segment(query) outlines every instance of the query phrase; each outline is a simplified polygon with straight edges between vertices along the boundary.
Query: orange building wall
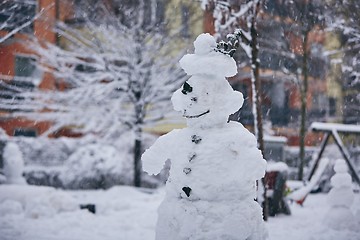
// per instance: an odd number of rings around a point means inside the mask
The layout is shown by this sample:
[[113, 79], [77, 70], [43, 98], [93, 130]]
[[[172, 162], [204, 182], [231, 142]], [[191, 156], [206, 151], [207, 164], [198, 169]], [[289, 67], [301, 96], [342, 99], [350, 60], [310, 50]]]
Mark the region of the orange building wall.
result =
[[[44, 9], [44, 13], [37, 18], [34, 22], [34, 29], [33, 33], [35, 37], [41, 41], [45, 41], [56, 44], [57, 40], [57, 35], [52, 30], [58, 17], [61, 21], [73, 15], [71, 6], [72, 0], [38, 0], [37, 13], [40, 9]], [[20, 33], [19, 32], [0, 45], [0, 75], [4, 75], [11, 78], [15, 75], [15, 59], [16, 55], [26, 54], [27, 55], [37, 55], [22, 42], [28, 39], [28, 35]], [[0, 118], [0, 127], [3, 128], [8, 135], [13, 135], [16, 128], [25, 128], [36, 129], [38, 134], [42, 134], [51, 126], [51, 122], [38, 122], [21, 118], [7, 118], [5, 113], [1, 113], [2, 118]], [[39, 86], [41, 89], [56, 90], [56, 82], [52, 74], [48, 73], [43, 73], [43, 78]], [[4, 36], [6, 32], [0, 30], [0, 36]], [[65, 135], [69, 135], [66, 131]]]
[[17, 128], [37, 129], [36, 130], [39, 135], [43, 133], [51, 126], [51, 122], [34, 122], [34, 121], [22, 118], [11, 118], [13, 119], [0, 120], [0, 127], [3, 128], [8, 135], [12, 136]]
[[213, 14], [213, 10], [209, 5], [205, 11], [204, 10], [203, 25], [203, 32], [206, 33], [210, 33], [212, 35], [216, 34], [215, 33], [214, 19]]
[[[16, 54], [33, 54], [30, 50], [25, 48], [23, 44], [19, 41], [22, 41], [26, 39], [26, 36], [22, 34], [16, 34], [11, 40], [5, 41], [5, 43], [1, 45], [0, 46], [0, 74], [14, 76], [15, 72], [15, 58]], [[11, 42], [8, 45], [7, 42]], [[17, 41], [13, 40], [16, 39]]]
[[[68, 18], [72, 13], [70, 6], [71, 6], [71, 1], [63, 0], [38, 0], [38, 4], [37, 11], [40, 9], [44, 9], [44, 12], [34, 22], [34, 36], [41, 41], [50, 42], [55, 44], [57, 40], [57, 35], [52, 31], [54, 27], [57, 16], [61, 20]], [[23, 43], [28, 37], [26, 34], [18, 33], [2, 44], [0, 44], [0, 74], [14, 76], [15, 74], [15, 58], [17, 54], [32, 54], [36, 55], [32, 50]], [[40, 88], [47, 89], [55, 89], [55, 80], [51, 74], [44, 74], [43, 77], [42, 83], [40, 84]], [[0, 31], [0, 35], [5, 35], [7, 32]]]

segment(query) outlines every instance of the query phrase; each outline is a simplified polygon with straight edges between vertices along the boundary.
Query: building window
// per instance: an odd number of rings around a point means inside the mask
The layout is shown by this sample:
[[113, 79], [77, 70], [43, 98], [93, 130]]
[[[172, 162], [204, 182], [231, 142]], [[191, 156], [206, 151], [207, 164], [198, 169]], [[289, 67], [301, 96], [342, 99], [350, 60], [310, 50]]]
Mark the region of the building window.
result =
[[30, 21], [32, 23], [28, 25], [20, 30], [19, 32], [28, 33], [33, 33], [34, 27], [33, 21], [36, 14], [37, 4], [37, 0], [18, 1], [20, 0], [6, 0], [4, 1], [0, 1], [0, 24], [4, 27], [0, 30], [11, 31], [17, 28]]
[[316, 121], [322, 120], [329, 111], [329, 101], [327, 96], [323, 93], [318, 92], [314, 92], [313, 95], [312, 106], [310, 111], [309, 112], [309, 117], [310, 121], [311, 121], [318, 120]]
[[19, 55], [15, 57], [15, 76], [25, 77], [29, 77], [33, 76], [34, 73], [36, 68], [35, 64], [35, 60], [34, 58], [30, 56]]
[[16, 128], [14, 131], [14, 135], [12, 136], [19, 136], [32, 137], [36, 137], [37, 135], [37, 131], [35, 129], [29, 128]]
[[324, 93], [314, 93], [313, 100], [313, 109], [319, 111], [325, 111], [328, 109], [328, 105], [329, 101], [327, 97]]
[[329, 115], [331, 116], [335, 116], [336, 114], [336, 99], [332, 97], [330, 97], [329, 100]]

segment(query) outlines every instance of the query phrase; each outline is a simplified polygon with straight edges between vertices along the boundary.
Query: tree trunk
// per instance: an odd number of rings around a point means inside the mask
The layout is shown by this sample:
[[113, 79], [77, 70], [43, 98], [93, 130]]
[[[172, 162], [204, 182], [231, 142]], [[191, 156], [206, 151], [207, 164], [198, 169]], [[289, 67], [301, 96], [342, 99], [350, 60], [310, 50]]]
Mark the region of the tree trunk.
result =
[[252, 54], [251, 58], [252, 80], [251, 78], [252, 84], [252, 93], [253, 107], [254, 123], [254, 127], [255, 135], [257, 139], [259, 149], [263, 152], [264, 148], [263, 137], [262, 118], [261, 105], [261, 82], [259, 78], [259, 73], [260, 63], [258, 58], [259, 48], [257, 39], [258, 37], [256, 22], [257, 15], [260, 3], [259, 0], [254, 7], [254, 14], [252, 19], [250, 32], [251, 36], [251, 41], [250, 45]]
[[135, 142], [134, 147], [134, 186], [137, 187], [141, 187], [141, 181], [142, 167], [141, 160], [142, 148], [141, 133], [141, 129], [137, 130]]
[[303, 49], [303, 61], [302, 68], [303, 80], [301, 88], [300, 86], [301, 96], [301, 116], [300, 131], [299, 135], [300, 139], [299, 148], [300, 146], [299, 153], [299, 157], [298, 176], [298, 180], [303, 180], [303, 172], [305, 157], [305, 144], [306, 126], [307, 108], [306, 110], [307, 104], [308, 80], [308, 55], [307, 51], [308, 45], [308, 37], [309, 31], [304, 31], [303, 36], [303, 41], [302, 45]]
[[[254, 127], [255, 134], [258, 143], [258, 147], [263, 155], [264, 149], [262, 120], [261, 101], [261, 81], [259, 77], [259, 73], [260, 63], [258, 58], [259, 50], [258, 42], [257, 40], [258, 36], [257, 25], [256, 27], [257, 21], [257, 17], [261, 1], [260, 0], [255, 3], [253, 11], [253, 17], [252, 17], [250, 30], [251, 38], [250, 46], [252, 55], [251, 54], [251, 59], [252, 79], [251, 77], [252, 85], [252, 92], [253, 96], [252, 97], [253, 103]], [[266, 196], [266, 191], [265, 178], [261, 178], [264, 188], [264, 194], [263, 199], [264, 197], [263, 208], [263, 218], [266, 222], [268, 218], [268, 202]]]
[[134, 155], [134, 186], [137, 187], [141, 187], [142, 163], [141, 165], [142, 145], [142, 129], [144, 112], [144, 108], [140, 101], [141, 97], [141, 92], [136, 90], [135, 95], [137, 101], [135, 105], [135, 114], [136, 118], [135, 125], [134, 133], [135, 133]]

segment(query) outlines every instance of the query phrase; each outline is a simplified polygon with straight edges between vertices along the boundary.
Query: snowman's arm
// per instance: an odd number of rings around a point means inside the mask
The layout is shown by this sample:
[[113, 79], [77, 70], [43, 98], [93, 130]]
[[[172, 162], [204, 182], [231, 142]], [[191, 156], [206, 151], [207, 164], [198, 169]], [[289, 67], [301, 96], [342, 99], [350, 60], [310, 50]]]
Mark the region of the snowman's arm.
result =
[[150, 148], [146, 150], [142, 156], [142, 160], [143, 170], [149, 174], [155, 175], [161, 171], [165, 163], [170, 157], [171, 148], [172, 148], [171, 144], [173, 144], [173, 139], [172, 135], [175, 133], [171, 132], [167, 134], [158, 138], [155, 142]]
[[[250, 148], [246, 149], [246, 154], [248, 159], [247, 163], [249, 168], [253, 170], [254, 179], [256, 180], [260, 179], [265, 176], [266, 166], [266, 161], [265, 161], [261, 152], [256, 146], [256, 144]], [[232, 151], [236, 152], [237, 155], [240, 156], [244, 154], [241, 149], [245, 146], [247, 145], [245, 144], [241, 145], [237, 144], [231, 144], [230, 147]]]
[[250, 160], [250, 161], [247, 163], [251, 165], [254, 172], [254, 175], [255, 179], [260, 179], [265, 175], [266, 167], [266, 161], [265, 161], [261, 152], [257, 147], [257, 142], [255, 136], [246, 129], [242, 127], [243, 128], [240, 128], [238, 132], [241, 132], [241, 135], [236, 134], [236, 136], [233, 136], [234, 141], [233, 142], [229, 144], [230, 149], [240, 155], [245, 154], [242, 152], [245, 147], [246, 150], [246, 154]]

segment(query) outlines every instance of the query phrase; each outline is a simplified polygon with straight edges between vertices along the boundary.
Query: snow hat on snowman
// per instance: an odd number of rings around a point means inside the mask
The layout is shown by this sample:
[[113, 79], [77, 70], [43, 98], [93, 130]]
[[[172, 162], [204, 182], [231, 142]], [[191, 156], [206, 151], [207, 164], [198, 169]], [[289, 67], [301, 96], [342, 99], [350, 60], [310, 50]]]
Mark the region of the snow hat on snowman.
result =
[[195, 53], [186, 55], [180, 60], [180, 64], [187, 74], [193, 75], [189, 80], [185, 82], [181, 89], [179, 89], [173, 94], [172, 101], [175, 110], [182, 112], [184, 117], [187, 118], [188, 125], [202, 127], [226, 123], [230, 114], [234, 113], [240, 109], [244, 101], [242, 92], [234, 91], [228, 82], [225, 78], [233, 76], [237, 73], [237, 67], [234, 59], [222, 53], [215, 51], [216, 43], [214, 37], [207, 33], [198, 36], [194, 43]]
[[195, 51], [194, 54], [188, 54], [183, 57], [180, 61], [180, 65], [185, 71], [189, 75], [203, 74], [210, 75], [215, 75], [221, 77], [231, 77], [237, 74], [237, 68], [236, 63], [234, 59], [222, 53], [215, 51], [217, 44], [215, 38], [208, 33], [204, 33], [199, 35], [194, 42]]

